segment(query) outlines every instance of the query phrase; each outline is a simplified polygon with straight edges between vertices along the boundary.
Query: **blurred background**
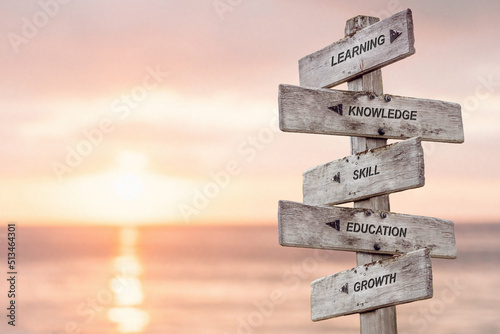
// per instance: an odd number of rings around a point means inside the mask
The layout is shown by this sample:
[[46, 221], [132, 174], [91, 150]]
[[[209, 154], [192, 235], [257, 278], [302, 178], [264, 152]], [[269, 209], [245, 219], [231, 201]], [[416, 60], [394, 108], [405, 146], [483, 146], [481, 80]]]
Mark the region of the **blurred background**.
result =
[[[360, 14], [385, 18], [409, 7], [413, 12], [416, 54], [382, 69], [385, 93], [461, 103], [465, 132], [465, 144], [425, 143], [426, 187], [391, 195], [391, 211], [450, 219], [456, 223], [458, 260], [434, 260], [434, 299], [398, 306], [399, 333], [500, 333], [500, 290], [496, 284], [500, 272], [499, 219], [500, 157], [497, 149], [500, 138], [500, 46], [497, 42], [500, 5], [499, 1], [418, 1], [389, 0], [336, 2], [332, 1], [189, 0], [185, 1], [4, 0], [0, 5], [0, 74], [0, 184], [0, 264], [2, 276], [7, 276], [7, 223], [17, 223], [17, 326], [8, 326], [5, 313], [0, 323], [1, 333], [266, 333], [359, 332], [358, 315], [313, 323], [309, 320], [309, 281], [355, 266], [354, 254], [285, 248], [277, 244], [277, 200], [302, 201], [302, 171], [349, 154], [349, 137], [281, 133], [278, 128], [277, 95], [279, 83], [298, 84], [298, 59], [344, 37], [345, 20]], [[2, 315], [8, 306], [6, 279], [2, 279], [0, 297]]]

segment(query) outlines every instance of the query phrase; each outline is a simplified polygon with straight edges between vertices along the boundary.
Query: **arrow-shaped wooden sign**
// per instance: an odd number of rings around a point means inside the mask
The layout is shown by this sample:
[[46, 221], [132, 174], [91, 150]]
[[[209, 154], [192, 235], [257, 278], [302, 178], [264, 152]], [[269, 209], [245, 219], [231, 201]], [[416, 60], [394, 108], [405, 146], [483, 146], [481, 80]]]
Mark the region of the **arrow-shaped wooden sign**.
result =
[[345, 38], [299, 60], [299, 67], [300, 85], [307, 87], [331, 87], [404, 58], [415, 53], [412, 14], [409, 8], [384, 20], [369, 26]]
[[289, 85], [279, 85], [279, 105], [280, 127], [281, 131], [308, 133], [381, 138], [404, 139], [420, 136], [422, 140], [455, 143], [462, 143], [464, 139], [463, 124], [461, 114], [461, 106], [456, 103], [424, 99], [386, 95], [380, 96], [367, 92], [346, 91], [327, 89], [312, 89]]
[[311, 168], [303, 173], [303, 200], [305, 204], [318, 205], [330, 205], [344, 203], [419, 187], [424, 186], [424, 158], [420, 138], [412, 138], [397, 143], [363, 152]]
[[424, 248], [429, 249], [431, 257], [454, 259], [457, 253], [453, 222], [448, 220], [365, 209], [338, 207], [314, 206], [288, 201], [279, 201], [278, 219], [279, 225], [279, 243], [284, 246], [363, 252], [387, 254], [401, 254]]
[[422, 249], [407, 254], [361, 266], [316, 280], [311, 283], [311, 316], [313, 321], [317, 321], [349, 314], [364, 312], [378, 308], [401, 304], [419, 300], [431, 298], [433, 294], [431, 261], [428, 250]]

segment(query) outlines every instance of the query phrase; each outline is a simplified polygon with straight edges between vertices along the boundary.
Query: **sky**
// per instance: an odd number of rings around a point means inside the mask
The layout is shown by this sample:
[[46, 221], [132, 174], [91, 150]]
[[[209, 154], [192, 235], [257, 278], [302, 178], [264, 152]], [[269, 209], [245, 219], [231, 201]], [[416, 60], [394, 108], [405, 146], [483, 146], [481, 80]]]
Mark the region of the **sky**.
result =
[[[276, 224], [277, 200], [302, 201], [302, 172], [311, 167], [349, 155], [349, 137], [288, 133], [278, 131], [278, 84], [298, 84], [298, 60], [342, 38], [346, 20], [360, 14], [384, 18], [409, 7], [413, 11], [416, 54], [382, 69], [385, 93], [461, 103], [465, 132], [465, 144], [424, 143], [426, 186], [391, 195], [391, 210], [395, 212], [450, 219], [458, 223], [499, 222], [500, 160], [498, 146], [500, 139], [500, 75], [498, 33], [499, 1], [362, 1], [206, 0], [190, 1], [78, 0], [4, 1], [0, 5], [0, 74], [0, 158], [0, 211], [3, 220], [29, 225], [94, 224]], [[348, 89], [344, 83], [335, 89]]]

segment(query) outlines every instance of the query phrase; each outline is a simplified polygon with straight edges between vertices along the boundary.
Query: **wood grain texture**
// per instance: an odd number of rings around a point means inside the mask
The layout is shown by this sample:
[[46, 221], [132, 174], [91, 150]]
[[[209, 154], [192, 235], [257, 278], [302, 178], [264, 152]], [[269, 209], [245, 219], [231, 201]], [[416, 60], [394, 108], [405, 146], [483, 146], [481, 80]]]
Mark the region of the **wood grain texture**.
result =
[[[329, 88], [368, 72], [372, 71], [409, 56], [415, 53], [412, 13], [409, 8], [382, 21], [378, 22], [360, 30], [352, 29], [346, 37], [330, 45], [299, 60], [299, 69], [300, 85], [306, 87]], [[391, 42], [391, 35], [395, 33], [399, 35]]]
[[429, 249], [431, 257], [452, 259], [456, 257], [457, 253], [453, 222], [448, 220], [366, 209], [319, 206], [312, 206], [290, 201], [279, 201], [278, 219], [279, 225], [279, 243], [284, 246], [350, 251], [369, 252], [380, 254], [401, 254], [424, 248]]
[[412, 138], [394, 144], [363, 152], [311, 168], [303, 173], [303, 200], [305, 204], [320, 205], [330, 205], [344, 203], [419, 187], [423, 186], [425, 182], [423, 149], [419, 138]]
[[[360, 313], [360, 334], [397, 334], [397, 318], [395, 305], [390, 307], [381, 308], [366, 312]], [[383, 93], [383, 88], [382, 71], [379, 69], [347, 82], [349, 91], [365, 91], [372, 92], [379, 95]], [[351, 137], [351, 155], [364, 151], [387, 145], [387, 139], [378, 139], [362, 137]], [[390, 211], [389, 195], [383, 195], [354, 202], [354, 208], [368, 208], [372, 209]], [[347, 20], [345, 30], [347, 35], [380, 21], [378, 18], [358, 16]], [[371, 253], [357, 252], [356, 254], [357, 266], [385, 259], [390, 257], [390, 255], [375, 254]]]
[[[391, 306], [380, 308], [360, 314], [360, 334], [397, 334], [397, 321], [396, 306]], [[372, 71], [367, 75], [363, 75], [363, 77], [354, 81], [348, 83], [349, 89], [356, 89], [360, 87], [370, 90], [372, 89], [377, 92], [381, 92], [382, 83], [381, 74], [377, 75]], [[386, 139], [378, 139], [362, 137], [351, 137], [351, 153], [354, 154], [363, 151], [384, 146], [388, 143]], [[354, 202], [354, 208], [368, 208], [376, 210], [381, 210], [390, 211], [390, 206], [389, 195], [383, 195], [381, 196], [373, 197], [363, 200]], [[361, 252], [356, 252], [357, 266], [389, 258], [390, 255]], [[375, 71], [380, 73], [380, 70]]]
[[280, 129], [286, 132], [294, 132], [307, 133], [397, 139], [406, 139], [419, 136], [422, 140], [439, 142], [460, 143], [464, 141], [463, 125], [460, 104], [442, 101], [371, 93], [366, 91], [346, 91], [327, 89], [315, 89], [289, 85], [279, 85], [279, 107]]
[[369, 311], [377, 308], [400, 304], [431, 298], [433, 294], [431, 261], [428, 250], [422, 249], [399, 256], [356, 267], [352, 269], [318, 279], [311, 283], [311, 318], [315, 321], [361, 312]]

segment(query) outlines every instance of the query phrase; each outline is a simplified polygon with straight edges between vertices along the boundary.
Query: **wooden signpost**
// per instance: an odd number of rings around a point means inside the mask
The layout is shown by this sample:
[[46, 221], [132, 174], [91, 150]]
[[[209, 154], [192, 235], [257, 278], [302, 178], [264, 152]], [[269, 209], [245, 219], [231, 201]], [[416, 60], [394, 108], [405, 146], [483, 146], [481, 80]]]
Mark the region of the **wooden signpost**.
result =
[[284, 246], [325, 249], [386, 254], [402, 254], [424, 248], [428, 248], [431, 257], [454, 259], [457, 254], [453, 222], [448, 220], [365, 209], [359, 209], [340, 207], [314, 206], [288, 201], [280, 201], [278, 210], [279, 232], [279, 243]]
[[411, 11], [407, 9], [382, 21], [369, 26], [360, 31], [349, 32], [345, 38], [322, 49], [299, 60], [299, 69], [300, 85], [304, 87], [327, 88], [334, 86], [407, 57], [415, 53], [412, 15]]
[[316, 321], [339, 316], [368, 311], [378, 308], [393, 305], [406, 303], [432, 297], [433, 293], [432, 282], [432, 270], [430, 257], [427, 249], [422, 249], [382, 261], [361, 266], [316, 280], [312, 282], [311, 304], [312, 310], [312, 320]]
[[407, 139], [411, 137], [419, 136], [423, 140], [454, 143], [462, 143], [464, 139], [463, 127], [460, 105], [455, 103], [388, 95], [378, 95], [368, 92], [344, 91], [328, 89], [314, 89], [288, 85], [279, 85], [279, 94], [280, 130], [287, 132], [294, 132], [380, 138], [391, 139]]
[[349, 202], [424, 186], [424, 162], [422, 145], [419, 138], [413, 138], [387, 146], [363, 152], [311, 168], [303, 173], [303, 199], [306, 204], [330, 205]]
[[[360, 312], [361, 334], [397, 334], [395, 305], [432, 297], [432, 271], [430, 257], [456, 259], [456, 247], [453, 222], [441, 219], [390, 213], [388, 193], [424, 186], [424, 164], [421, 140], [455, 143], [462, 143], [464, 139], [460, 105], [448, 102], [384, 95], [380, 68], [415, 53], [412, 12], [408, 9], [381, 21], [374, 17], [358, 16], [347, 21], [345, 38], [299, 60], [300, 87], [285, 85], [279, 86], [279, 110], [281, 131], [351, 136], [351, 156], [311, 168], [303, 173], [303, 203], [279, 201], [279, 243], [284, 246], [356, 251], [358, 267], [316, 280], [311, 285], [311, 316], [314, 321]], [[348, 80], [348, 91], [326, 89]], [[354, 208], [334, 207], [332, 205], [354, 201]], [[387, 139], [407, 139], [388, 146]]]

